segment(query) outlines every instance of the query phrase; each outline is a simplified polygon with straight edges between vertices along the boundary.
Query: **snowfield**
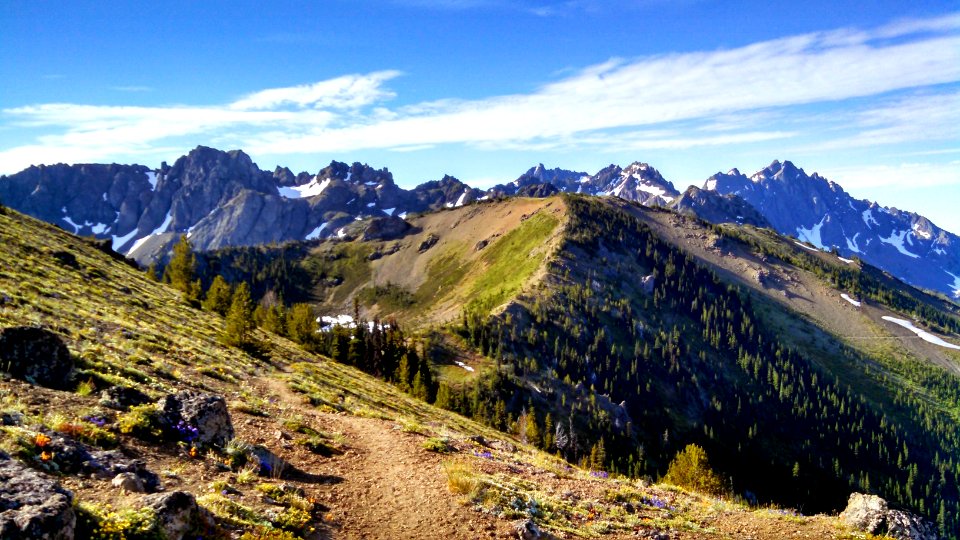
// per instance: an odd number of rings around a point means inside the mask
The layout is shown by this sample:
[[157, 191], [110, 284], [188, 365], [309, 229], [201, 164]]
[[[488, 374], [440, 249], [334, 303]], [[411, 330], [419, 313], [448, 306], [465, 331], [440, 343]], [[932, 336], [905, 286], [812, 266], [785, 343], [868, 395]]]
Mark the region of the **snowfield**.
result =
[[854, 299], [845, 293], [843, 293], [839, 296], [845, 300], [856, 307], [861, 307], [862, 303], [859, 301]]
[[936, 345], [947, 348], [960, 350], [960, 346], [949, 343], [938, 337], [930, 333], [916, 327], [909, 321], [888, 316], [883, 316], [882, 319], [891, 322], [907, 329], [915, 333], [923, 340]]
[[330, 179], [326, 179], [321, 182], [318, 181], [318, 177], [314, 176], [309, 183], [300, 186], [288, 187], [278, 187], [279, 194], [284, 197], [290, 199], [297, 199], [315, 196], [321, 194], [330, 183]]

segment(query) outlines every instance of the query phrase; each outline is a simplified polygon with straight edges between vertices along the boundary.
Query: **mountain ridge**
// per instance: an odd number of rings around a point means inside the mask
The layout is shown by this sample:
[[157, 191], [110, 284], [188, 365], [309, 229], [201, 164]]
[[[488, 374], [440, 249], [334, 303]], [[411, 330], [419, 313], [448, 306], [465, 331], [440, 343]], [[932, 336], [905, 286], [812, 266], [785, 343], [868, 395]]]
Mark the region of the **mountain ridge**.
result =
[[816, 174], [809, 175], [789, 161], [775, 161], [748, 178], [736, 168], [709, 177], [700, 188], [680, 192], [653, 167], [638, 160], [625, 168], [612, 164], [592, 174], [537, 165], [510, 182], [483, 190], [471, 187], [449, 175], [408, 189], [398, 187], [388, 169], [334, 161], [314, 174], [278, 167], [272, 172], [261, 171], [242, 150], [222, 151], [200, 145], [170, 166], [163, 162], [157, 170], [141, 165], [36, 165], [13, 175], [0, 177], [0, 201], [76, 233], [110, 239], [114, 249], [145, 264], [165, 258], [176, 239], [184, 233], [199, 250], [339, 236], [353, 221], [381, 217], [402, 217], [410, 213], [454, 207], [485, 198], [504, 196], [547, 196], [555, 192], [611, 196], [695, 214], [712, 223], [745, 223], [772, 228], [822, 249], [835, 249], [847, 258], [860, 257], [913, 284], [960, 299], [960, 237], [933, 224], [923, 216], [851, 197], [837, 184]]

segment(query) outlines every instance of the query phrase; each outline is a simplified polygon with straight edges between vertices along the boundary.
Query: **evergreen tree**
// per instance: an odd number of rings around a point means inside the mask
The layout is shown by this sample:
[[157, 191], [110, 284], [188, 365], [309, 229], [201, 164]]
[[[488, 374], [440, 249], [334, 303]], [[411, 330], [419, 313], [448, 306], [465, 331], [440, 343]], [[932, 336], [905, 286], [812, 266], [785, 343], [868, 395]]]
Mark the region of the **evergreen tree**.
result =
[[221, 275], [217, 275], [214, 279], [206, 294], [205, 298], [202, 304], [203, 309], [216, 312], [224, 317], [230, 308], [232, 299], [232, 291], [230, 286]]
[[234, 292], [230, 308], [226, 316], [223, 334], [224, 343], [235, 346], [247, 346], [253, 344], [253, 332], [255, 328], [253, 318], [253, 304], [247, 282], [241, 282]]
[[196, 271], [196, 258], [189, 241], [185, 235], [181, 235], [179, 240], [173, 247], [173, 255], [164, 270], [163, 281], [171, 285], [182, 292], [184, 300], [190, 303], [196, 303], [200, 298], [201, 288], [199, 279], [195, 279]]
[[723, 494], [725, 490], [723, 479], [711, 469], [706, 453], [703, 448], [695, 444], [690, 444], [677, 454], [673, 461], [669, 465], [667, 473], [663, 478], [663, 482], [708, 494], [717, 495]]
[[[278, 303], [272, 306], [265, 307], [263, 319], [260, 326], [266, 331], [282, 336], [288, 336], [286, 321], [286, 309], [282, 303]], [[316, 324], [315, 317], [314, 324]]]
[[411, 393], [411, 385], [413, 374], [410, 363], [410, 354], [404, 354], [402, 355], [394, 377], [397, 385], [400, 389], [407, 393]]
[[285, 326], [287, 335], [291, 340], [300, 344], [310, 351], [316, 349], [318, 324], [312, 307], [308, 304], [302, 303], [298, 303], [293, 305], [286, 313], [286, 321]]

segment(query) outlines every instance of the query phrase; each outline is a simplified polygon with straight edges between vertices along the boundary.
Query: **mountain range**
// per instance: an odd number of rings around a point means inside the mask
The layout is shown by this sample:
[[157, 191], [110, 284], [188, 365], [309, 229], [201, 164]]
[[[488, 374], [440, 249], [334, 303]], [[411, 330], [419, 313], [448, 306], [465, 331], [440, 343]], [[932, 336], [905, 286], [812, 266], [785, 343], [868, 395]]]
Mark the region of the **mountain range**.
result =
[[198, 250], [349, 235], [354, 221], [378, 220], [378, 231], [402, 230], [407, 214], [465, 205], [477, 200], [505, 196], [548, 196], [557, 192], [609, 196], [693, 214], [711, 223], [736, 223], [770, 228], [795, 238], [811, 249], [832, 250], [848, 260], [858, 257], [911, 284], [960, 298], [960, 239], [921, 215], [853, 198], [837, 184], [817, 174], [809, 175], [788, 161], [776, 161], [749, 177], [735, 169], [709, 177], [701, 187], [691, 186], [681, 193], [652, 166], [637, 161], [624, 168], [612, 164], [593, 174], [537, 165], [510, 182], [481, 191], [449, 176], [408, 189], [399, 188], [387, 168], [377, 170], [365, 164], [333, 162], [313, 174], [277, 167], [273, 172], [263, 171], [241, 150], [225, 151], [199, 146], [170, 166], [163, 162], [157, 170], [141, 165], [98, 164], [33, 166], [13, 175], [0, 177], [0, 202], [77, 234], [109, 239], [114, 250], [145, 264], [165, 258], [179, 235], [186, 234]]

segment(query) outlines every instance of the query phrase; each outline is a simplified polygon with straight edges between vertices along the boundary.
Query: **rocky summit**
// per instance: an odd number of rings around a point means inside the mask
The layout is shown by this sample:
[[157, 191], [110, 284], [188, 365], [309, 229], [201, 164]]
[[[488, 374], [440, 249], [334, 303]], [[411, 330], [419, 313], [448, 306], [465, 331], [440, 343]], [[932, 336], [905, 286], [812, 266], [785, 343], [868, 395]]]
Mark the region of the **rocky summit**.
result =
[[960, 298], [960, 239], [920, 215], [853, 198], [837, 184], [817, 174], [809, 175], [789, 161], [776, 161], [749, 177], [735, 169], [709, 177], [701, 187], [692, 186], [682, 193], [653, 166], [639, 161], [624, 167], [612, 164], [593, 174], [536, 165], [511, 182], [480, 191], [448, 175], [407, 190], [398, 186], [389, 170], [334, 161], [314, 174], [278, 167], [272, 172], [262, 171], [243, 150], [222, 151], [200, 145], [170, 166], [163, 162], [157, 170], [141, 165], [39, 165], [0, 179], [0, 201], [16, 209], [55, 224], [72, 233], [108, 240], [114, 250], [144, 264], [165, 260], [179, 235], [187, 235], [195, 249], [203, 250], [357, 235], [355, 222], [379, 218], [404, 219], [408, 214], [461, 206], [480, 199], [508, 196], [543, 197], [559, 192], [618, 197], [652, 207], [662, 207], [693, 214], [712, 223], [733, 223], [772, 228], [820, 250], [835, 250], [846, 259], [859, 258], [915, 286]]

